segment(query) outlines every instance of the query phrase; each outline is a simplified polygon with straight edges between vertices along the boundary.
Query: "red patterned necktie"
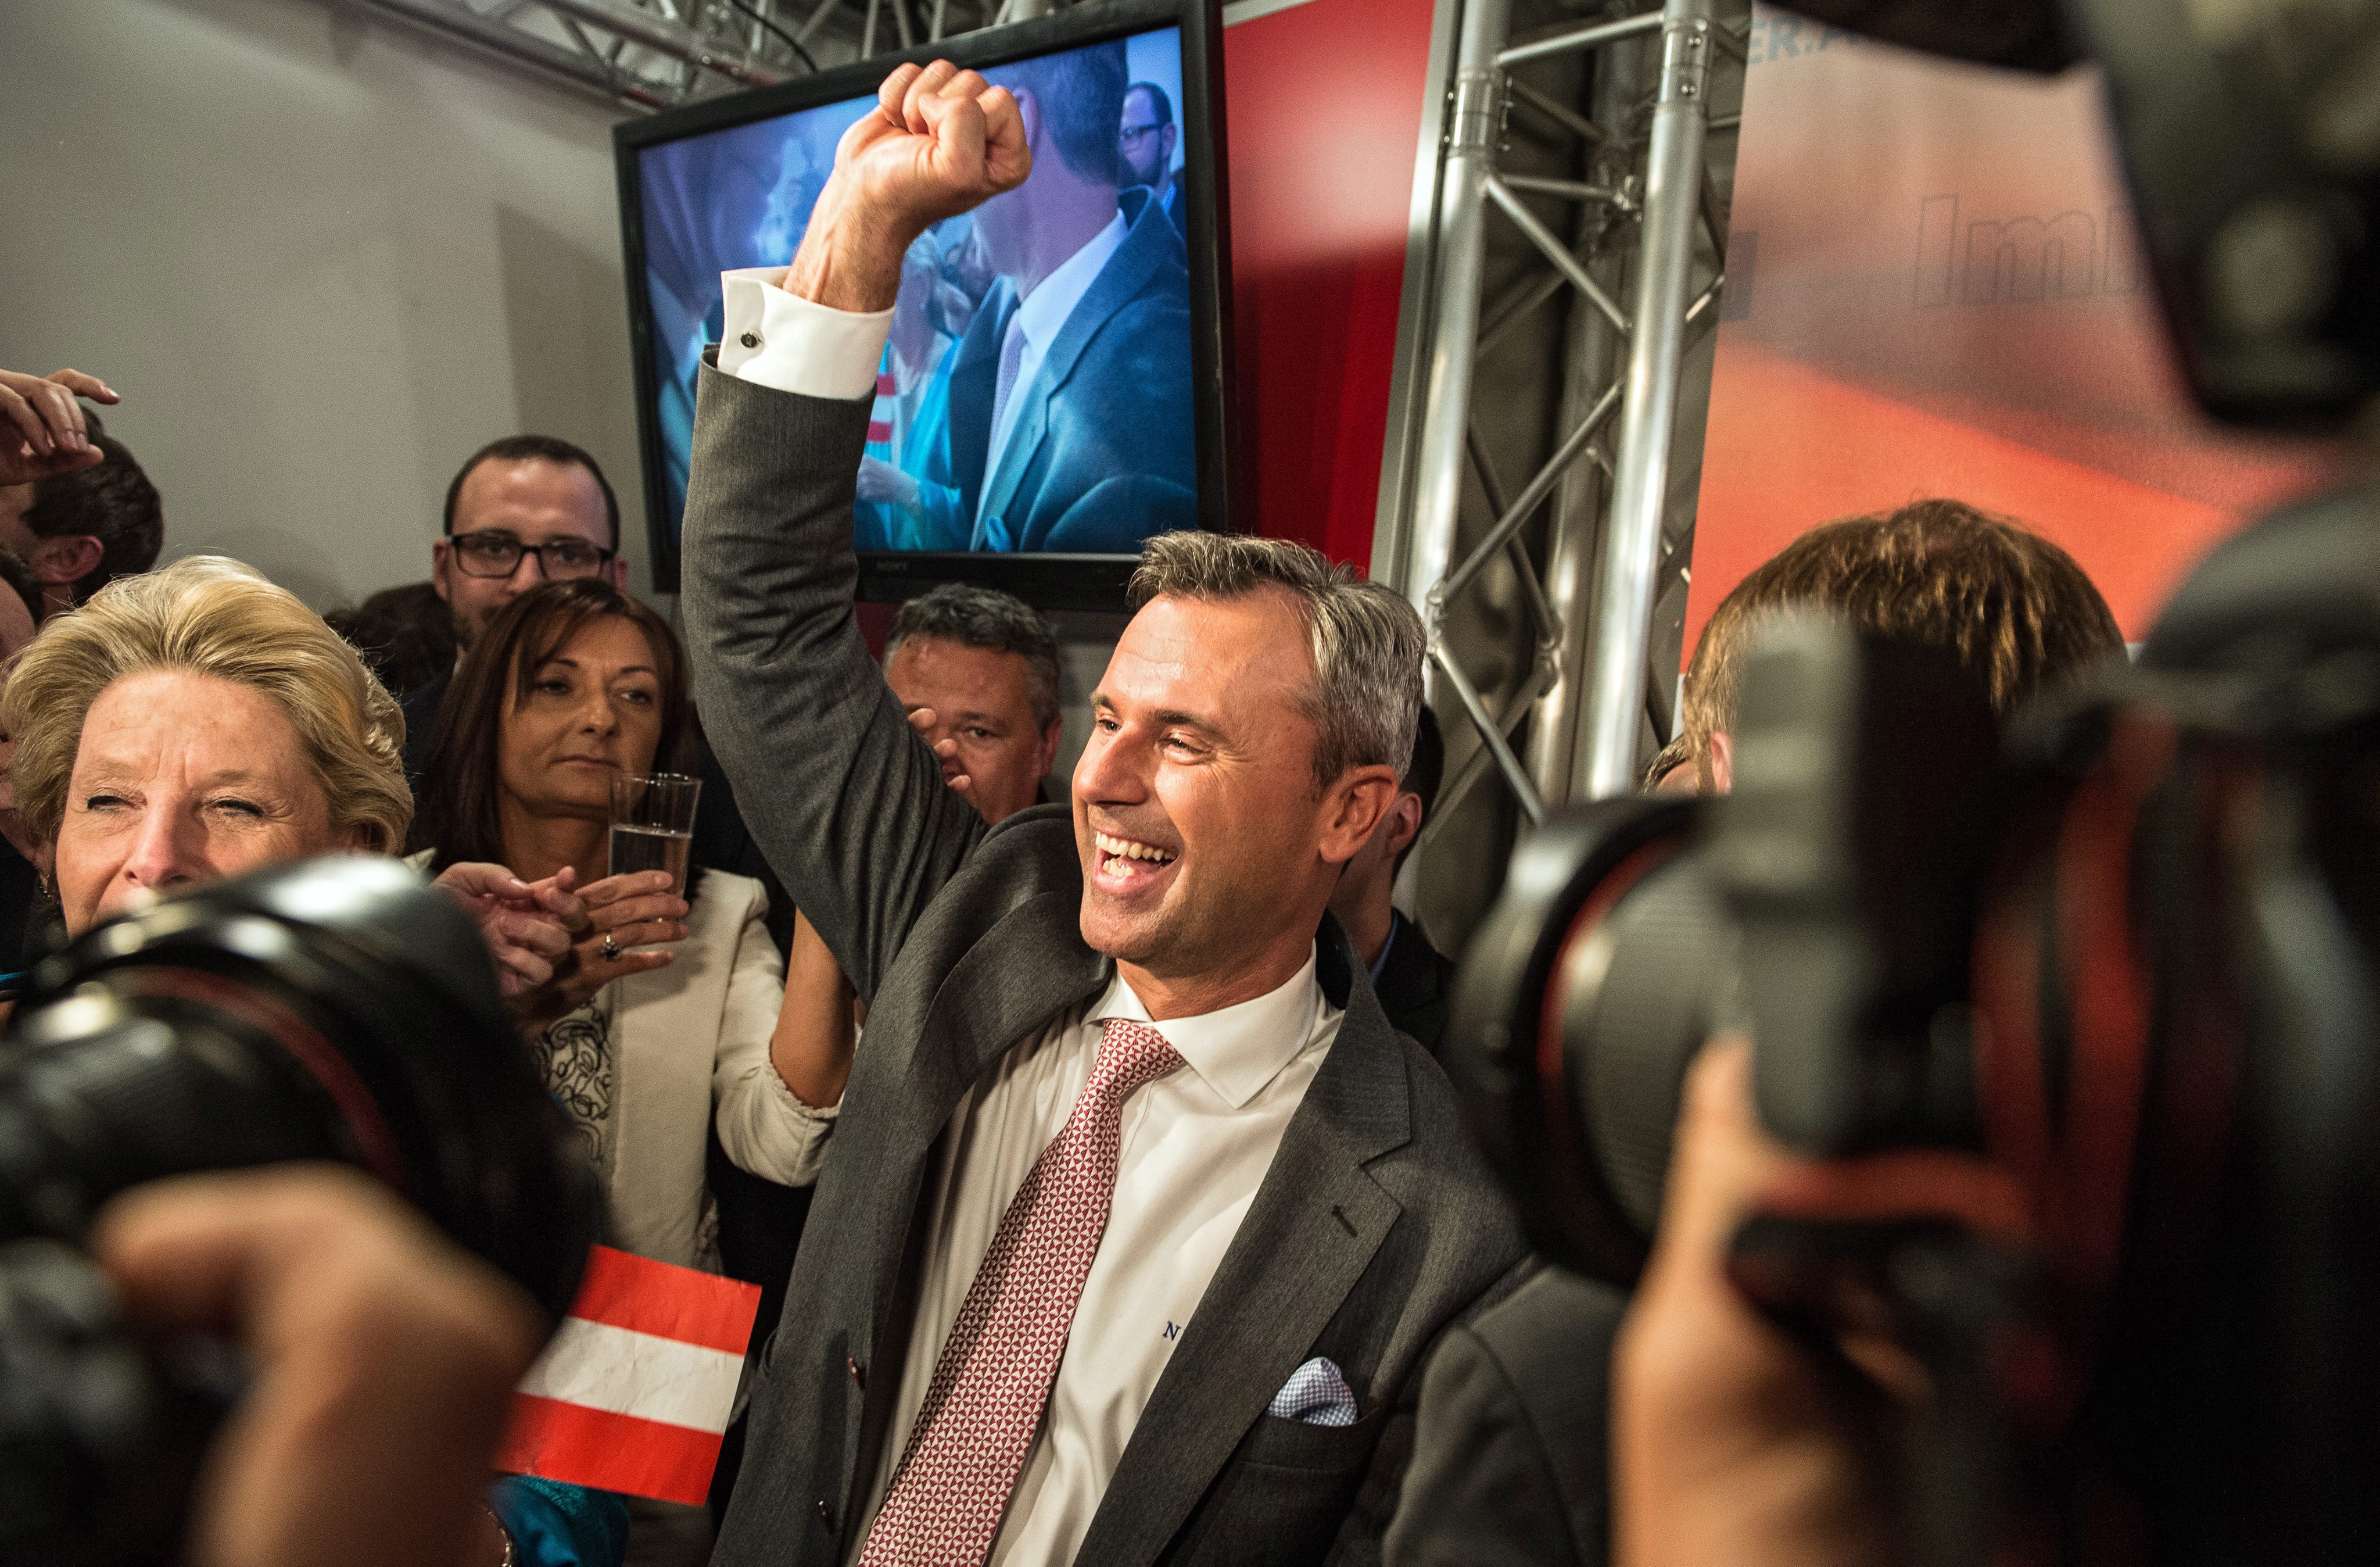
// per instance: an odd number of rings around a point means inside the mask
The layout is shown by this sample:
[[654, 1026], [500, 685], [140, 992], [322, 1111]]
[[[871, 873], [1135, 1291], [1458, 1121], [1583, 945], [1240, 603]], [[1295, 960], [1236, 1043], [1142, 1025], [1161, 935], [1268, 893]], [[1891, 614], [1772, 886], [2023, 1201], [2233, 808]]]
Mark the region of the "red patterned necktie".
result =
[[929, 1567], [981, 1563], [988, 1556], [1037, 1429], [1083, 1287], [1108, 1221], [1117, 1172], [1122, 1106], [1134, 1091], [1182, 1066], [1182, 1059], [1152, 1026], [1111, 1017], [1102, 1021], [1102, 1039], [1093, 1069], [1058, 1136], [1044, 1149], [1006, 1210], [946, 1341], [898, 1469], [860, 1557], [860, 1567]]

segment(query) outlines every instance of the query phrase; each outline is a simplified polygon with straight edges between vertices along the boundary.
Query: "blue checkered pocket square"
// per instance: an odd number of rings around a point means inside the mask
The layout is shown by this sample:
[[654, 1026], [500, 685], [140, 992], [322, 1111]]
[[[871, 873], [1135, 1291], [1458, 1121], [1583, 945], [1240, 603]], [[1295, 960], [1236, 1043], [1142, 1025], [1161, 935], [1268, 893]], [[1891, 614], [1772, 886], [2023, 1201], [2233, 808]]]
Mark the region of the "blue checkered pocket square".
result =
[[1269, 1405], [1266, 1413], [1273, 1416], [1322, 1427], [1346, 1427], [1355, 1424], [1359, 1413], [1355, 1396], [1339, 1367], [1327, 1357], [1314, 1357], [1297, 1367]]

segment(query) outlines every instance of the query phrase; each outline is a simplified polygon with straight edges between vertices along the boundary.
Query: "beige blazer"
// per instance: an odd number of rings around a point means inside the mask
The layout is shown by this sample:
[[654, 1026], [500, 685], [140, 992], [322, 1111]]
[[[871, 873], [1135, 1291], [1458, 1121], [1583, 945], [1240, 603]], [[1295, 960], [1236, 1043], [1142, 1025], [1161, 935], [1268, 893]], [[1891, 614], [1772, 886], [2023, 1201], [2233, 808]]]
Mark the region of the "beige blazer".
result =
[[[808, 1184], [814, 1177], [834, 1111], [809, 1109], [794, 1096], [770, 1064], [769, 1049], [783, 990], [783, 965], [766, 927], [767, 895], [759, 881], [712, 869], [698, 875], [687, 917], [688, 932], [669, 966], [613, 982], [613, 1167], [609, 1191], [611, 1245], [658, 1260], [719, 1271], [715, 1237], [707, 1220], [707, 1124], [715, 1113], [722, 1147], [737, 1167], [781, 1184]], [[426, 875], [435, 851], [424, 850], [405, 857], [406, 865]]]
[[736, 1164], [765, 1175], [812, 1134], [769, 1061], [769, 1047], [784, 988], [783, 964], [764, 923], [767, 895], [756, 880], [710, 869], [698, 876], [687, 920], [688, 936], [674, 947], [675, 961], [662, 968], [613, 981], [613, 1166], [610, 1187], [613, 1245], [657, 1260], [718, 1270], [715, 1238], [705, 1221], [707, 1130], [715, 1113], [723, 1148]]

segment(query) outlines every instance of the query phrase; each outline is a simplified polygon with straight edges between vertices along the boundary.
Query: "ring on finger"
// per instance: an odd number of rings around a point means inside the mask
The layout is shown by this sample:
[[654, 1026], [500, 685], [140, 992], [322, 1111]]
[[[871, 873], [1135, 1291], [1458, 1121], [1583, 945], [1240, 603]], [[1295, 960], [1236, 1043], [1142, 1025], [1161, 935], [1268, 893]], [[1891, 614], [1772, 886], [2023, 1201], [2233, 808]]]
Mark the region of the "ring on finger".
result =
[[602, 941], [601, 947], [602, 954], [607, 961], [616, 961], [623, 954], [613, 934], [607, 931]]

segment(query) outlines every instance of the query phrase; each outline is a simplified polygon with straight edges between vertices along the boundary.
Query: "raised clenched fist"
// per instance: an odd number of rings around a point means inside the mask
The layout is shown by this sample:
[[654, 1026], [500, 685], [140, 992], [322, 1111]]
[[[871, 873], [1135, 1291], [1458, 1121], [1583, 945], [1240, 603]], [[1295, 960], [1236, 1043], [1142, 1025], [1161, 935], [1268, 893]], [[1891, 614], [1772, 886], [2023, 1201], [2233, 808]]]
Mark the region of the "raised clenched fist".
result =
[[979, 74], [940, 60], [929, 66], [903, 65], [883, 82], [877, 109], [852, 126], [838, 146], [834, 171], [820, 197], [785, 285], [790, 292], [838, 309], [874, 311], [893, 306], [905, 249], [926, 228], [1023, 183], [1032, 167], [1022, 116], [1007, 89], [989, 86]]

